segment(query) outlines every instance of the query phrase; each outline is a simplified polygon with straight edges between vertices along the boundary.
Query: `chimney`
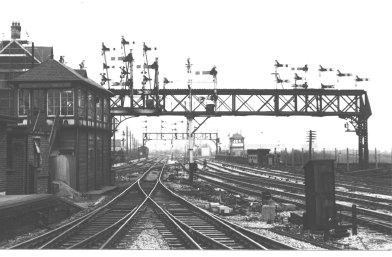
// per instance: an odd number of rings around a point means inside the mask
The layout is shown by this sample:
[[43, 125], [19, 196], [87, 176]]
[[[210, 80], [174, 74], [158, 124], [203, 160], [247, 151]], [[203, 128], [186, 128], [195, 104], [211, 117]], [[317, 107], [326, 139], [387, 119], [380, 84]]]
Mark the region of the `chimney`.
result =
[[11, 39], [15, 40], [16, 39], [20, 39], [21, 31], [21, 27], [19, 22], [12, 22], [11, 31]]

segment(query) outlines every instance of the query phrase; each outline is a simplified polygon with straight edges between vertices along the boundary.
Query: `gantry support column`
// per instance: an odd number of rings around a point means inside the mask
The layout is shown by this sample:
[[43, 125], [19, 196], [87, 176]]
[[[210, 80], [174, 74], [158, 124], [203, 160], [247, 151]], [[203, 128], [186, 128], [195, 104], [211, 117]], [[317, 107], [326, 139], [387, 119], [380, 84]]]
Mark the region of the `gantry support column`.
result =
[[193, 132], [193, 118], [191, 117], [187, 117], [188, 123], [188, 129], [187, 134], [188, 132], [188, 140], [189, 150], [188, 148], [189, 154], [189, 163], [193, 163], [194, 162], [193, 149], [194, 136], [192, 132]]
[[359, 117], [356, 131], [358, 136], [358, 155], [360, 169], [366, 169], [368, 168], [369, 160], [368, 139], [368, 135], [367, 120], [366, 118]]

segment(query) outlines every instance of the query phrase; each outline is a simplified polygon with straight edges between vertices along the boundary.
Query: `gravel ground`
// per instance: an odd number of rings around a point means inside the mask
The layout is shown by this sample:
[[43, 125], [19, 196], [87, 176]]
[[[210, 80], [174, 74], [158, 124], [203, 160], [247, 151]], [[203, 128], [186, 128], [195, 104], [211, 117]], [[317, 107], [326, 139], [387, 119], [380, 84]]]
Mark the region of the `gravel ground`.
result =
[[[267, 230], [268, 228], [272, 228], [276, 225], [272, 224], [268, 224], [265, 222], [253, 219], [259, 219], [260, 214], [255, 213], [251, 213], [245, 216], [244, 215], [222, 216], [222, 217], [235, 224], [239, 225], [255, 232], [286, 243], [291, 246], [303, 250], [325, 250], [321, 248], [302, 241], [297, 240], [289, 237], [282, 236]], [[198, 199], [197, 198], [185, 195], [180, 194], [181, 191], [191, 190], [189, 189], [193, 188], [188, 185], [182, 185], [171, 182], [164, 182], [167, 186], [175, 191], [180, 191], [180, 192], [175, 192], [185, 199], [191, 202], [197, 206], [206, 209], [206, 207], [210, 202]], [[281, 215], [283, 216], [287, 216], [287, 212], [282, 212]], [[254, 221], [248, 221], [252, 219]]]
[[170, 248], [169, 246], [163, 238], [159, 233], [157, 229], [146, 229], [145, 231], [144, 229], [136, 240], [130, 247], [125, 249], [142, 250], [169, 250]]
[[352, 236], [336, 240], [334, 241], [341, 244], [346, 244], [350, 246], [350, 248], [355, 248], [361, 250], [392, 250], [392, 235], [388, 235], [379, 233], [366, 228], [360, 227], [358, 229], [358, 233], [356, 236]]
[[[323, 249], [302, 241], [279, 235], [268, 230], [270, 228], [283, 225], [279, 223], [269, 224], [259, 220], [257, 216], [261, 214], [247, 213], [247, 215], [242, 215], [224, 216], [224, 218], [236, 224], [266, 236], [282, 241], [287, 242], [287, 244], [302, 250], [320, 250]], [[357, 236], [352, 236], [344, 238], [331, 240], [331, 243], [338, 245], [344, 246], [348, 249], [357, 250], [392, 250], [392, 236], [380, 233], [364, 228], [359, 228]], [[182, 194], [182, 192], [190, 191], [193, 189], [189, 185], [177, 184], [173, 182], [164, 182], [168, 187], [175, 191], [184, 198], [198, 206], [205, 209], [209, 202], [210, 201], [204, 201], [192, 196]], [[290, 225], [290, 232], [303, 235], [315, 239], [319, 237], [322, 238], [322, 235], [318, 235], [306, 233], [299, 227], [295, 225]], [[279, 212], [276, 214], [282, 217], [286, 217], [291, 214], [288, 212]], [[247, 201], [260, 201], [260, 199], [253, 197], [247, 197]]]
[[134, 242], [129, 242], [129, 244], [125, 246], [125, 249], [138, 250], [169, 250], [170, 248], [169, 246], [157, 229], [156, 229], [151, 221], [150, 221], [145, 224], [145, 228], [140, 234]]

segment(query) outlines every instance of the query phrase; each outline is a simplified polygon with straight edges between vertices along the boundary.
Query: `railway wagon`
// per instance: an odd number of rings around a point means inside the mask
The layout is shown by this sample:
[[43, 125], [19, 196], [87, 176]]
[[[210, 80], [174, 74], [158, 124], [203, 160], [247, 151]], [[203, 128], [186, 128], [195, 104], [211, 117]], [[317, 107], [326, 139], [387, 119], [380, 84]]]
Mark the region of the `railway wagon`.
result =
[[138, 154], [140, 158], [148, 158], [149, 152], [149, 148], [145, 146], [142, 146], [138, 147]]

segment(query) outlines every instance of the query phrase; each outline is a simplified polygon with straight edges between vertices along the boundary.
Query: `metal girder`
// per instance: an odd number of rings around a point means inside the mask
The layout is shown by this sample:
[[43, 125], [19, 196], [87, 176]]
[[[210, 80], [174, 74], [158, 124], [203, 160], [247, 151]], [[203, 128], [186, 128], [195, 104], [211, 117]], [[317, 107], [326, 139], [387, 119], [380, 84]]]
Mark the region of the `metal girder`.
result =
[[[207, 113], [204, 99], [214, 94], [214, 89], [162, 89], [158, 91], [159, 102], [154, 98], [158, 95], [152, 90], [133, 90], [133, 105], [128, 101], [112, 100], [111, 112], [113, 116], [122, 115], [141, 116], [190, 116], [194, 117], [219, 116], [244, 116], [253, 115], [276, 116], [338, 116], [342, 118], [348, 118], [354, 116], [361, 116], [367, 118], [371, 115], [371, 110], [366, 91], [362, 90], [335, 90], [313, 89], [216, 89], [217, 98], [215, 111], [212, 113]], [[114, 98], [118, 98], [122, 99], [128, 96], [130, 90], [120, 89], [112, 89], [111, 91], [115, 94]], [[159, 104], [152, 107], [144, 105], [146, 97], [152, 99]], [[189, 99], [190, 91], [192, 96], [193, 106], [191, 111], [186, 103]]]
[[359, 166], [365, 169], [368, 168], [369, 157], [368, 144], [368, 131], [367, 120], [362, 117], [348, 117], [349, 121], [352, 125], [358, 137], [358, 154]]
[[197, 123], [197, 127], [193, 129], [195, 130], [192, 131], [192, 134], [196, 134], [195, 133], [207, 120], [211, 117], [206, 117], [202, 122], [198, 122], [194, 117], [193, 120]]
[[[145, 146], [145, 143], [151, 140], [189, 140], [188, 133], [143, 133], [143, 146]], [[194, 133], [193, 135], [196, 141], [197, 140], [210, 140], [215, 143], [216, 148], [216, 152], [218, 149], [219, 140], [218, 133]]]
[[[319, 117], [334, 116], [344, 119], [350, 119], [358, 136], [360, 166], [366, 168], [368, 164], [368, 137], [367, 120], [372, 114], [371, 108], [366, 91], [362, 90], [309, 89], [171, 89], [143, 90], [135, 89], [131, 92], [127, 89], [110, 89], [114, 95], [111, 102], [111, 116], [184, 116], [189, 118], [204, 117], [235, 116], [248, 116], [252, 115], [265, 116], [315, 116]], [[214, 106], [213, 111], [207, 111], [207, 104], [204, 99], [214, 99]], [[188, 99], [192, 99], [193, 104], [187, 104]], [[151, 105], [150, 98], [155, 104]]]
[[[188, 133], [169, 133], [165, 132], [161, 133], [153, 133], [147, 132], [149, 133], [143, 133], [143, 140], [146, 142], [152, 140], [188, 140]], [[195, 139], [196, 140], [209, 140], [214, 141], [218, 139], [218, 133], [194, 133]]]

